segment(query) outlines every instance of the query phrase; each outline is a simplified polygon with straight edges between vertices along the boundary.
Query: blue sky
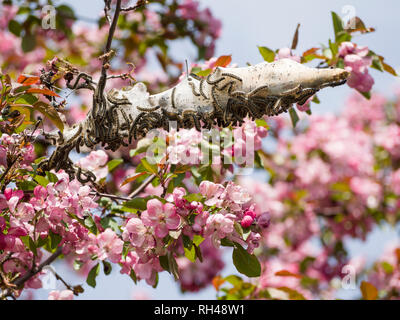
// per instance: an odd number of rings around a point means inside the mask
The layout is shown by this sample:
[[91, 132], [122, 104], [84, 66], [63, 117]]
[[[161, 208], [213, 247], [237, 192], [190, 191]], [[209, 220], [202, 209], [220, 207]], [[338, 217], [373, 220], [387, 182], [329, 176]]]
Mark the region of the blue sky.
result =
[[[333, 35], [330, 11], [334, 11], [343, 17], [342, 7], [352, 5], [356, 11], [356, 15], [362, 18], [366, 25], [376, 28], [377, 32], [354, 39], [357, 43], [368, 46], [377, 53], [384, 56], [387, 62], [399, 71], [400, 65], [400, 43], [397, 38], [400, 31], [398, 16], [400, 9], [400, 1], [392, 0], [346, 1], [342, 0], [332, 1], [308, 0], [299, 1], [287, 0], [274, 1], [260, 0], [200, 0], [201, 5], [210, 7], [215, 16], [222, 20], [223, 26], [222, 35], [217, 45], [216, 55], [232, 54], [233, 61], [242, 66], [249, 62], [253, 64], [263, 61], [256, 46], [267, 46], [274, 49], [290, 45], [297, 23], [301, 23], [299, 42], [297, 53], [301, 53], [306, 50], [321, 43], [325, 44]], [[99, 276], [97, 288], [94, 290], [85, 286], [85, 294], [80, 297], [85, 299], [131, 299], [133, 292], [144, 290], [152, 299], [215, 299], [215, 292], [211, 288], [195, 295], [181, 295], [176, 284], [167, 273], [161, 274], [159, 287], [155, 290], [143, 283], [135, 286], [128, 276], [119, 274], [116, 266], [112, 274], [107, 277], [103, 275]], [[370, 261], [382, 251], [385, 243], [398, 238], [398, 232], [388, 227], [375, 230], [366, 243], [352, 241], [347, 245], [352, 253], [365, 253]], [[318, 95], [322, 103], [313, 109], [314, 113], [336, 112], [342, 109], [343, 103], [351, 91], [347, 86], [325, 90]], [[74, 7], [79, 15], [94, 18], [103, 10], [103, 0], [68, 0], [67, 2]], [[395, 86], [400, 86], [400, 82], [392, 76], [372, 71], [376, 82], [374, 89], [390, 96]], [[183, 41], [173, 47], [173, 52], [177, 59], [193, 61], [194, 52], [189, 43]], [[84, 279], [78, 279], [59, 264], [55, 264], [57, 271], [74, 284], [84, 282]], [[42, 290], [36, 298], [47, 298], [48, 290]], [[234, 267], [229, 266], [223, 274], [235, 273]], [[358, 292], [343, 292], [342, 297], [349, 297]], [[227, 262], [230, 254], [226, 252]]]

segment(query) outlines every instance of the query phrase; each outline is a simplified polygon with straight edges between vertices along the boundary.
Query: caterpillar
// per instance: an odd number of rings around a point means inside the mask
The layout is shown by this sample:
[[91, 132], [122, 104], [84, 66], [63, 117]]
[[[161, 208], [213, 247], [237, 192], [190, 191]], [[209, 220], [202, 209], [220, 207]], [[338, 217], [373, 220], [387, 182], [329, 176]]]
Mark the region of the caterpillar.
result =
[[200, 96], [200, 93], [196, 92], [195, 84], [192, 82], [190, 81], [188, 82], [191, 87], [193, 95], [198, 96]]
[[148, 112], [152, 112], [157, 110], [160, 109], [160, 106], [158, 106], [151, 108], [145, 108], [138, 106], [136, 108], [141, 111]]
[[176, 88], [175, 86], [172, 90], [171, 96], [171, 100], [172, 108], [175, 109], [176, 109], [175, 102], [175, 94]]
[[243, 82], [242, 78], [239, 77], [239, 76], [229, 73], [222, 73], [221, 76], [225, 76], [233, 78], [241, 82]]
[[201, 78], [200, 83], [199, 87], [200, 93], [203, 97], [203, 98], [208, 100], [208, 98], [204, 92], [203, 89], [203, 85], [205, 81], [206, 80], [202, 79]]

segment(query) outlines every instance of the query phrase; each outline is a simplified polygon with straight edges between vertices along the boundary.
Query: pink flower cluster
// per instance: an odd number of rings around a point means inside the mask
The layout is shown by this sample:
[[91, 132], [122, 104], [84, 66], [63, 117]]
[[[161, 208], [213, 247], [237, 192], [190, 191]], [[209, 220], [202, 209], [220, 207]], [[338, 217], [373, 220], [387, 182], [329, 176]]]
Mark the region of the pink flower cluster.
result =
[[[133, 270], [139, 279], [144, 279], [150, 284], [154, 284], [156, 274], [162, 270], [158, 258], [165, 255], [169, 252], [177, 256], [178, 264], [186, 278], [182, 282], [182, 287], [188, 288], [201, 287], [205, 285], [204, 279], [211, 281], [213, 275], [220, 270], [208, 271], [208, 265], [198, 267], [208, 274], [203, 280], [199, 280], [202, 284], [195, 285], [189, 280], [191, 272], [187, 269], [188, 263], [183, 262], [185, 258], [179, 258], [183, 253], [183, 236], [193, 240], [194, 235], [202, 237], [213, 244], [216, 248], [220, 246], [220, 241], [225, 238], [240, 243], [250, 252], [259, 245], [260, 237], [259, 231], [269, 227], [266, 214], [261, 217], [255, 214], [252, 209], [250, 195], [241, 187], [230, 182], [225, 186], [206, 181], [200, 183], [200, 192], [203, 197], [204, 201], [190, 201], [186, 199], [187, 195], [185, 188], [175, 188], [172, 194], [167, 194], [165, 203], [158, 198], [154, 198], [147, 201], [147, 209], [138, 216], [133, 214], [126, 222], [123, 228], [122, 239], [131, 246], [126, 256], [121, 258], [122, 268], [121, 272], [129, 274]], [[239, 233], [235, 224], [240, 224], [244, 217], [252, 215], [252, 224], [245, 227], [250, 233], [245, 241]], [[165, 242], [172, 237], [176, 239], [174, 246], [167, 246]], [[210, 256], [215, 256], [214, 251], [205, 244], [199, 248], [205, 247]]]
[[7, 167], [7, 159], [10, 159], [11, 163], [15, 158], [19, 165], [23, 168], [29, 166], [35, 157], [34, 148], [32, 144], [23, 142], [23, 138], [20, 134], [15, 134], [9, 135], [4, 132], [0, 138], [0, 166]]
[[82, 158], [78, 160], [76, 164], [82, 168], [83, 168], [90, 171], [97, 176], [97, 180], [104, 178], [108, 175], [108, 169], [106, 165], [108, 160], [108, 155], [102, 150], [99, 150], [95, 151], [91, 151], [88, 156]]
[[339, 55], [344, 59], [345, 69], [351, 73], [347, 83], [350, 87], [358, 90], [361, 92], [369, 92], [374, 84], [374, 80], [368, 71], [368, 67], [372, 64], [372, 58], [368, 56], [369, 51], [368, 47], [364, 46], [357, 46], [356, 44], [349, 42], [343, 42], [340, 46], [339, 51]]
[[[202, 46], [206, 46], [207, 50], [206, 56], [210, 57], [213, 55], [215, 47], [215, 40], [219, 38], [221, 34], [222, 25], [221, 21], [215, 18], [212, 14], [209, 8], [202, 10], [199, 9], [199, 2], [194, 0], [185, 0], [179, 6], [180, 11], [183, 18], [189, 20], [197, 21], [201, 24], [205, 25], [204, 29], [197, 38], [196, 42]], [[209, 34], [211, 37], [211, 42], [206, 42], [206, 39]]]

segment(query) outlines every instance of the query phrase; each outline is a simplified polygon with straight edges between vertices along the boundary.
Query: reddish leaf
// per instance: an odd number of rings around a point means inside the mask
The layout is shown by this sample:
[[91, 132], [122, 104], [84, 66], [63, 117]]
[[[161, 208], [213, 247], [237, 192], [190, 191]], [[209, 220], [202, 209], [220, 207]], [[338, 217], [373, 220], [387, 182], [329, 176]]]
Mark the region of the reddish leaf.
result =
[[124, 180], [120, 186], [121, 187], [129, 183], [134, 181], [135, 180], [139, 177], [145, 174], [147, 174], [147, 172], [141, 172], [137, 174], [127, 178], [127, 179]]
[[36, 83], [40, 80], [40, 78], [36, 76], [26, 75], [20, 75], [17, 80], [18, 83], [25, 85], [32, 85]]
[[397, 256], [397, 262], [399, 266], [400, 264], [400, 248], [398, 248], [395, 250], [396, 258]]
[[220, 287], [225, 281], [221, 276], [217, 276], [212, 279], [212, 283], [216, 291], [218, 291]]
[[308, 50], [303, 53], [303, 57], [307, 56], [308, 55], [315, 54], [315, 52], [316, 52], [320, 49], [316, 47], [314, 47]]
[[397, 76], [397, 74], [395, 70], [389, 65], [382, 61], [382, 64], [385, 71], [395, 76]]
[[360, 289], [361, 289], [362, 295], [365, 300], [376, 300], [378, 296], [378, 291], [371, 283], [364, 281], [362, 281]]
[[298, 278], [302, 278], [302, 276], [298, 274], [295, 274], [287, 270], [281, 270], [275, 273], [276, 276], [295, 277]]
[[292, 42], [292, 44], [291, 49], [293, 50], [297, 48], [298, 41], [299, 35], [299, 33], [300, 23], [298, 23]]
[[349, 28], [353, 26], [354, 25], [349, 25], [349, 26], [345, 28], [345, 31], [349, 33], [359, 32], [364, 34], [365, 33], [370, 33], [375, 31], [375, 29], [373, 28], [367, 28], [364, 23], [359, 17], [355, 17], [355, 28]]
[[231, 62], [232, 60], [231, 55], [228, 55], [224, 56], [220, 56], [217, 60], [215, 64], [215, 66], [224, 67], [228, 66]]
[[51, 96], [60, 97], [58, 94], [48, 89], [36, 88], [31, 88], [27, 90], [27, 93], [37, 93]]

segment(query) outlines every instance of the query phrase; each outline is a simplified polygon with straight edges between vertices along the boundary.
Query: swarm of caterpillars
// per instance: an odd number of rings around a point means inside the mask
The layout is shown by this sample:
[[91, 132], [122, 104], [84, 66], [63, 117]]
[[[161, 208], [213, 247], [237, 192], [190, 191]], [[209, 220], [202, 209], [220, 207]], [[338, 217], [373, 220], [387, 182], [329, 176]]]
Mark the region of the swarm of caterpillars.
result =
[[169, 130], [171, 120], [176, 128], [184, 128], [209, 129], [214, 126], [223, 127], [241, 125], [246, 117], [256, 119], [266, 116], [275, 116], [289, 110], [294, 103], [303, 104], [319, 90], [344, 84], [349, 74], [346, 70], [335, 68], [310, 68], [289, 59], [284, 59], [271, 63], [264, 62], [256, 65], [240, 68], [228, 68], [218, 67], [205, 78], [190, 74], [174, 87], [158, 94], [150, 95], [145, 85], [139, 82], [133, 86], [109, 91], [99, 105], [94, 98], [92, 108], [84, 121], [66, 129], [62, 132], [55, 132], [50, 135], [57, 147], [48, 163], [48, 168], [61, 168], [68, 160], [68, 152], [74, 148], [80, 153], [81, 148], [92, 149], [99, 143], [106, 149], [116, 150], [121, 146], [127, 146], [134, 140], [142, 138], [152, 129], [161, 128]]

